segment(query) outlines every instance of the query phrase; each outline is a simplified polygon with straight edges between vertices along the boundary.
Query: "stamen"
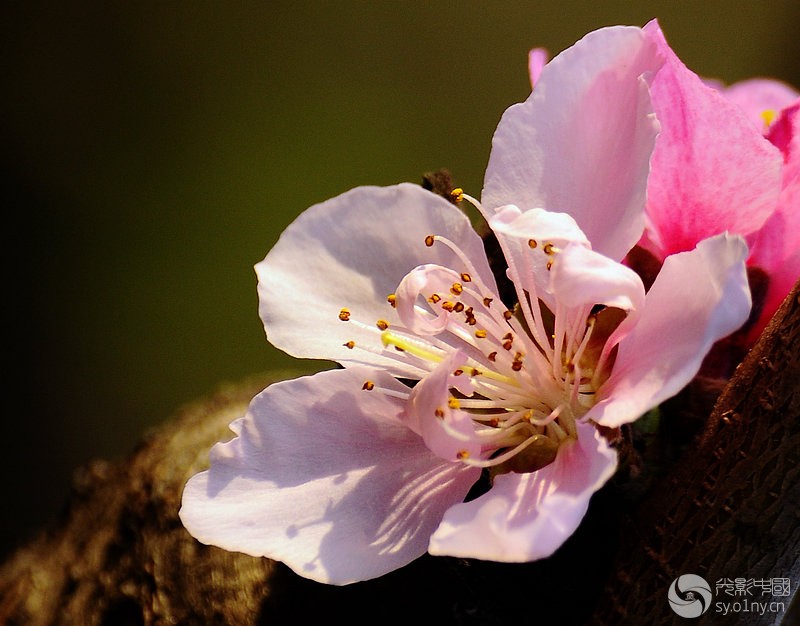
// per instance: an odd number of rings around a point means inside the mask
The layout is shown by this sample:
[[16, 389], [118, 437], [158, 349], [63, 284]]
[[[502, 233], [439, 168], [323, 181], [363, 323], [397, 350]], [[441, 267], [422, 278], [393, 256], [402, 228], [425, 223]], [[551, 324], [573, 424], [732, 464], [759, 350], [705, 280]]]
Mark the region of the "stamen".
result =
[[471, 275], [467, 273], [461, 273], [460, 276], [462, 281], [465, 282], [471, 282], [472, 280]]
[[369, 380], [368, 380], [366, 381], [365, 381], [362, 387], [362, 390], [372, 391], [373, 390], [375, 386], [373, 382]]
[[463, 291], [463, 285], [460, 283], [456, 282], [451, 286], [450, 290], [453, 295], [461, 295]]
[[533, 249], [537, 248], [538, 244], [536, 240], [534, 239], [529, 239], [528, 242], [529, 247], [532, 249]]
[[428, 301], [435, 304], [441, 301], [441, 297], [438, 294], [434, 293], [428, 299]]
[[449, 408], [453, 409], [457, 409], [460, 408], [459, 400], [452, 396], [448, 399], [448, 404]]
[[487, 337], [487, 331], [482, 329], [479, 329], [475, 331], [475, 337], [479, 339], [483, 339]]
[[513, 457], [521, 451], [536, 441], [545, 438], [542, 434], [536, 434], [529, 437], [515, 447], [496, 457], [486, 460], [473, 460], [468, 458], [468, 455], [462, 458], [459, 455], [459, 459], [471, 466], [485, 468], [498, 465]]
[[380, 330], [384, 331], [389, 328], [389, 322], [383, 319], [379, 319], [378, 321], [377, 319], [376, 325]]
[[406, 352], [430, 362], [439, 363], [444, 359], [443, 355], [430, 351], [418, 343], [406, 338], [404, 338], [390, 331], [386, 330], [381, 335], [381, 340], [385, 347], [391, 345], [402, 348]]
[[394, 308], [396, 308], [397, 304], [396, 302], [397, 298], [396, 294], [392, 293], [387, 296], [387, 302]]
[[352, 350], [355, 346], [355, 342], [351, 340], [343, 344], [344, 347], [348, 347], [347, 348]]
[[425, 239], [425, 245], [428, 247], [432, 247], [434, 244], [435, 239], [434, 235], [427, 235]]
[[338, 316], [341, 321], [345, 321], [346, 322], [350, 320], [351, 313], [350, 312], [347, 308], [342, 308], [339, 313]]
[[450, 193], [450, 197], [454, 202], [459, 203], [463, 200], [464, 192], [462, 188], [458, 187], [453, 189]]

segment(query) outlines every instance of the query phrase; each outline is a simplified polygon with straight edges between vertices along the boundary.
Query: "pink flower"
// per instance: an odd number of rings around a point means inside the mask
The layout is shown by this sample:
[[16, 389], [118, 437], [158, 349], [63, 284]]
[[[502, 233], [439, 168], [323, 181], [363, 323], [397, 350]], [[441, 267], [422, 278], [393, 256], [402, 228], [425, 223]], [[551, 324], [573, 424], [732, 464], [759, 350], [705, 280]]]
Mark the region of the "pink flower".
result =
[[[246, 416], [232, 425], [236, 438], [212, 448], [210, 469], [193, 477], [185, 488], [181, 518], [191, 533], [204, 543], [281, 560], [302, 576], [337, 585], [372, 578], [402, 566], [425, 552], [512, 562], [535, 560], [552, 554], [579, 525], [592, 495], [616, 471], [617, 454], [597, 429], [629, 423], [681, 389], [694, 376], [711, 344], [741, 326], [751, 308], [744, 267], [746, 246], [741, 238], [721, 234], [700, 243], [694, 250], [670, 256], [647, 294], [638, 275], [619, 262], [641, 237], [648, 164], [657, 131], [645, 78], [660, 67], [658, 51], [641, 29], [616, 27], [593, 32], [544, 67], [530, 99], [507, 110], [495, 135], [481, 202], [464, 195], [482, 211], [502, 246], [518, 303], [510, 309], [502, 302], [481, 241], [463, 213], [446, 200], [413, 185], [358, 188], [307, 210], [287, 230], [257, 269], [261, 314], [270, 342], [295, 356], [336, 360], [343, 368], [272, 385], [254, 399]], [[469, 502], [463, 501], [484, 470], [493, 479], [490, 490]]]
[[660, 260], [676, 252], [690, 250], [704, 238], [726, 231], [745, 236], [750, 246], [749, 267], [755, 295], [753, 317], [745, 342], [752, 344], [800, 275], [800, 135], [796, 132], [800, 121], [798, 93], [782, 83], [762, 79], [742, 82], [727, 88], [705, 82], [684, 66], [667, 44], [656, 21], [644, 27], [666, 61], [653, 79], [651, 89], [654, 108], [662, 128], [652, 158], [652, 170], [648, 186], [647, 227], [642, 244]]

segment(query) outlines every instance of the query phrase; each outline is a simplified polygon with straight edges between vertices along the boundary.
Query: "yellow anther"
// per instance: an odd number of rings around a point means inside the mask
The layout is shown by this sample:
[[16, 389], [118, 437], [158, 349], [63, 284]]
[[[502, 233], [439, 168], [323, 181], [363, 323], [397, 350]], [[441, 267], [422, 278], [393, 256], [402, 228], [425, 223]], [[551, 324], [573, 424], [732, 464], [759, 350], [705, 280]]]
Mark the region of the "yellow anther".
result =
[[463, 285], [460, 283], [456, 282], [451, 285], [450, 292], [454, 295], [460, 295], [463, 291]]
[[425, 244], [427, 247], [431, 247], [434, 245], [434, 241], [435, 241], [434, 235], [427, 235], [425, 239]]
[[467, 459], [471, 456], [470, 455], [469, 451], [465, 450], [460, 450], [457, 454], [457, 459], [459, 460], [463, 460]]
[[483, 304], [488, 308], [491, 304], [493, 300], [493, 298], [489, 297], [484, 297], [483, 300]]
[[346, 308], [342, 308], [339, 313], [338, 316], [341, 321], [345, 321], [345, 322], [350, 320], [350, 311]]
[[765, 124], [765, 127], [768, 128], [775, 120], [777, 116], [776, 110], [772, 109], [766, 109], [760, 113], [760, 115]]
[[344, 347], [348, 347], [347, 348], [352, 350], [355, 346], [355, 342], [351, 340], [343, 344]]
[[549, 260], [546, 265], [546, 268], [548, 271], [551, 270], [553, 263], [553, 261], [551, 260]]
[[383, 331], [389, 328], [389, 324], [386, 320], [382, 319], [378, 319], [380, 320], [377, 320], [376, 325], [379, 329]]
[[396, 303], [397, 298], [396, 294], [389, 294], [387, 297], [387, 302], [394, 308], [396, 308], [397, 304]]
[[479, 329], [475, 331], [475, 337], [479, 339], [483, 339], [487, 337], [487, 331], [482, 329]]
[[462, 273], [460, 274], [462, 282], [471, 282], [472, 280], [471, 275], [468, 273]]
[[369, 380], [365, 381], [362, 387], [362, 390], [366, 390], [369, 391], [373, 390], [375, 386], [373, 382]]
[[551, 242], [548, 242], [544, 244], [543, 250], [545, 254], [550, 255], [554, 254], [555, 245]]
[[438, 294], [434, 293], [428, 299], [428, 301], [435, 304], [441, 301], [441, 297]]
[[454, 311], [455, 305], [452, 301], [446, 301], [442, 303], [441, 308], [449, 312], [450, 312]]
[[513, 312], [509, 310], [505, 310], [503, 314], [505, 320], [510, 321], [513, 316]]
[[537, 241], [534, 239], [529, 239], [528, 242], [528, 244], [531, 249], [535, 249], [538, 245]]
[[450, 192], [450, 196], [453, 201], [457, 203], [462, 201], [464, 193], [463, 188], [457, 187]]
[[449, 408], [453, 409], [457, 409], [460, 408], [460, 404], [457, 398], [451, 396], [448, 400], [448, 404]]

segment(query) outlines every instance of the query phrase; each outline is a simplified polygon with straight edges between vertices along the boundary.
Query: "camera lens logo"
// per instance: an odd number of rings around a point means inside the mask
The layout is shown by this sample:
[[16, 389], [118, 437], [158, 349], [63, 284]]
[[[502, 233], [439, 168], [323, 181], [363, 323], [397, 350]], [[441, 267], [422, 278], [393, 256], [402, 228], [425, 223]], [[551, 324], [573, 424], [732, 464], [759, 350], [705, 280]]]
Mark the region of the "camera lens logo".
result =
[[673, 611], [681, 617], [690, 618], [696, 618], [706, 612], [712, 603], [712, 593], [709, 584], [700, 576], [688, 574], [677, 577], [671, 585], [668, 592], [668, 600]]

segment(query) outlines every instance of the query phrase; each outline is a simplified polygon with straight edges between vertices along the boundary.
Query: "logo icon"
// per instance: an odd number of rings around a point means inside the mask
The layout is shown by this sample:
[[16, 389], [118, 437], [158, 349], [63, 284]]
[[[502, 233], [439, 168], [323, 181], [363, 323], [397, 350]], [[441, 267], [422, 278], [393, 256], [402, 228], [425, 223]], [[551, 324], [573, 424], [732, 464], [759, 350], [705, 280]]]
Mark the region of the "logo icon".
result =
[[673, 611], [681, 617], [690, 618], [696, 618], [706, 612], [711, 605], [712, 597], [711, 589], [707, 581], [698, 575], [687, 574], [677, 577], [670, 586], [668, 593], [668, 600]]

